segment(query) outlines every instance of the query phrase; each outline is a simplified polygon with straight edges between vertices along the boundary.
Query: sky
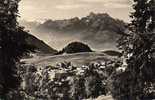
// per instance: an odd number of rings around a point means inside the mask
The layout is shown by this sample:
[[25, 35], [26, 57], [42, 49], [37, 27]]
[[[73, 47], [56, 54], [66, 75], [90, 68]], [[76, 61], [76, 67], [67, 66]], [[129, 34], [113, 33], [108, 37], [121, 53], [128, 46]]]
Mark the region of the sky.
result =
[[127, 22], [130, 20], [129, 15], [132, 10], [131, 5], [131, 0], [21, 0], [19, 8], [20, 16], [22, 17], [19, 19], [22, 19], [30, 21], [43, 21], [47, 19], [51, 19], [55, 20], [62, 19], [67, 19], [75, 17], [82, 17], [87, 15], [91, 12], [100, 13], [107, 13], [112, 17], [121, 19]]

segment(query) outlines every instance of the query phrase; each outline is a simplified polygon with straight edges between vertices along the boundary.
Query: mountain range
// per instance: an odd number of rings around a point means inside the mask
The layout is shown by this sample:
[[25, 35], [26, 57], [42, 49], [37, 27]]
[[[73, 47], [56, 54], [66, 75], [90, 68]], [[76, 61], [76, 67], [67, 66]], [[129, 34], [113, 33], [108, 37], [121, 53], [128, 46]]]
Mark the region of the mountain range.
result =
[[123, 34], [126, 29], [126, 23], [121, 20], [113, 18], [109, 15], [106, 13], [95, 13], [91, 12], [88, 16], [80, 18], [76, 17], [70, 19], [58, 20], [53, 20], [49, 19], [42, 23], [34, 22], [29, 22], [23, 21], [22, 24], [23, 25], [28, 29], [36, 36], [41, 39], [45, 41], [52, 47], [60, 50], [61, 49], [67, 44], [71, 42], [78, 41], [88, 44], [90, 47], [96, 50], [111, 49], [116, 49], [116, 42], [119, 37]]

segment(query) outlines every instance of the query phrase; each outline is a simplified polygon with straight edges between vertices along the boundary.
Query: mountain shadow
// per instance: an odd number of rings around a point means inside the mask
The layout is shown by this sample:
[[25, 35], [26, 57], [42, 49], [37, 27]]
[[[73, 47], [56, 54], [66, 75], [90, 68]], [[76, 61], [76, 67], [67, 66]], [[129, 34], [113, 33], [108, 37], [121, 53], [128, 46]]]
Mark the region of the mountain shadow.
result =
[[40, 40], [34, 36], [30, 34], [27, 32], [23, 32], [25, 31], [21, 32], [26, 35], [26, 40], [27, 44], [32, 45], [34, 48], [35, 46], [35, 49], [36, 53], [47, 54], [56, 54], [57, 52], [58, 51], [52, 48], [44, 42], [45, 41]]

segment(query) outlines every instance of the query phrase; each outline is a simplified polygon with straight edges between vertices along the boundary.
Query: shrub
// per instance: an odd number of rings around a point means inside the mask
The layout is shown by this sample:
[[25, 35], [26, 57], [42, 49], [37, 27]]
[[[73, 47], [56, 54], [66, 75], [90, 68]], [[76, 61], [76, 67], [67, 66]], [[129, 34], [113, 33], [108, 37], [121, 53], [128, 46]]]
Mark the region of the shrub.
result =
[[[21, 89], [19, 93], [21, 95], [20, 97], [28, 99], [37, 100], [35, 99], [52, 100], [79, 100], [87, 98], [95, 98], [101, 95], [105, 95], [109, 93], [108, 82], [109, 75], [112, 74], [115, 67], [114, 62], [115, 61], [108, 61], [105, 63], [99, 62], [81, 66], [82, 67], [72, 65], [71, 63], [66, 62], [57, 64], [56, 66], [43, 66], [23, 65], [19, 70], [20, 74], [23, 80], [23, 85], [22, 83]], [[21, 93], [22, 90], [22, 95]]]

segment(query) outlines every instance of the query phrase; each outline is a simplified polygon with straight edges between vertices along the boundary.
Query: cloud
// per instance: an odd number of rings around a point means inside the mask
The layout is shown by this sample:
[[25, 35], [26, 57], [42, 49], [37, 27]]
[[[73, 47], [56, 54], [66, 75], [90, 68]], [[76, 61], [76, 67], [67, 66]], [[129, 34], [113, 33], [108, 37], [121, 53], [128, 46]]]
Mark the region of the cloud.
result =
[[[19, 9], [21, 16], [21, 18], [31, 20], [37, 20], [50, 18], [53, 19], [62, 19], [71, 18], [76, 16], [79, 17], [86, 16], [90, 12], [94, 12], [98, 13], [106, 12], [113, 16], [114, 17], [123, 19], [127, 20], [129, 19], [128, 15], [130, 11], [131, 6], [130, 2], [132, 1], [130, 0], [21, 0]], [[118, 10], [119, 8], [119, 13], [117, 12]]]
[[90, 4], [95, 5], [101, 5], [105, 7], [110, 9], [113, 8], [128, 8], [130, 6], [131, 2], [131, 0], [80, 0], [82, 3], [86, 3], [90, 5]]
[[127, 3], [127, 4], [131, 2], [131, 0], [79, 0], [83, 2], [94, 3]]
[[82, 9], [80, 8], [91, 9], [94, 7], [95, 10], [97, 6], [97, 8], [100, 7], [110, 9], [121, 8], [125, 9], [123, 8], [128, 8], [130, 5], [130, 0], [61, 0], [61, 3], [54, 6], [56, 9], [61, 10], [67, 10], [65, 11], [69, 10]]
[[130, 6], [128, 4], [124, 4], [114, 3], [116, 4], [112, 3], [107, 3], [103, 5], [105, 6], [103, 7], [110, 8], [128, 8]]
[[55, 9], [56, 8], [62, 10], [67, 10], [76, 9], [84, 7], [89, 7], [89, 5], [81, 4], [66, 4], [64, 5], [56, 5]]
[[101, 4], [108, 5], [112, 6], [110, 5], [114, 5], [114, 7], [121, 7], [121, 4], [123, 8], [124, 7], [131, 4], [131, 0], [80, 0], [81, 2], [86, 3], [90, 3], [97, 4], [95, 3]]
[[84, 2], [97, 3], [101, 3], [102, 1], [102, 3], [114, 1], [115, 0], [79, 0], [83, 2]]

